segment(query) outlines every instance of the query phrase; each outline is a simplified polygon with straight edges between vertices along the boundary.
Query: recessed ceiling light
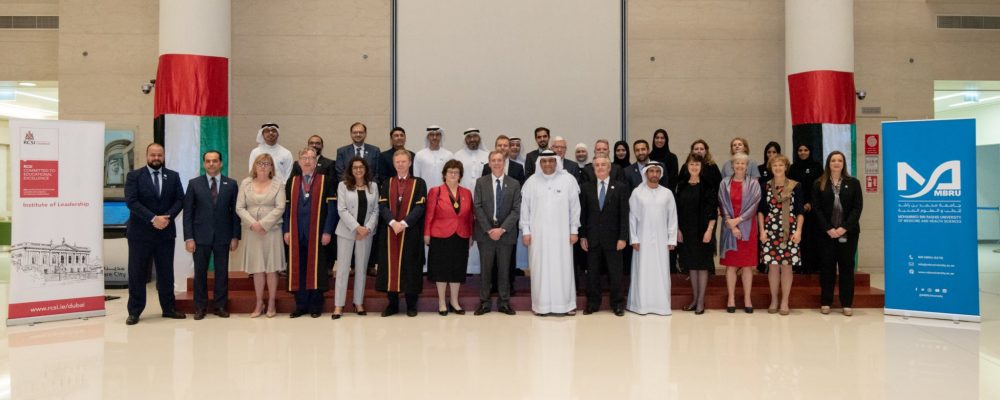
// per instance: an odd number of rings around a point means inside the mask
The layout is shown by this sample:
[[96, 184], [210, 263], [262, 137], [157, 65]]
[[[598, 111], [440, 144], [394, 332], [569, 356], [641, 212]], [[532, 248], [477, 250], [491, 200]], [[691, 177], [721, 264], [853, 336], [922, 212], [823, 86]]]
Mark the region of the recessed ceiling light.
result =
[[31, 82], [19, 82], [19, 85], [22, 86], [29, 87], [33, 87], [37, 86], [35, 83]]

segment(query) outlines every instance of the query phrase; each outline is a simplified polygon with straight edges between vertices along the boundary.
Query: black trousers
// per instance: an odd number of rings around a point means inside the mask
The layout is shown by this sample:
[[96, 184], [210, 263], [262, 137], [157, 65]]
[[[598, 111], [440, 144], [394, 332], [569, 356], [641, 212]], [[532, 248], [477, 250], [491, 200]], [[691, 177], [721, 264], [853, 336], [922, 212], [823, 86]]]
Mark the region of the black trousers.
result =
[[852, 307], [854, 295], [855, 259], [858, 243], [858, 233], [849, 233], [844, 236], [847, 240], [845, 244], [836, 239], [832, 239], [827, 236], [818, 241], [818, 247], [822, 249], [820, 277], [821, 289], [821, 305], [831, 306], [833, 302], [834, 287], [839, 274], [839, 299], [842, 307]]
[[193, 254], [194, 264], [194, 300], [196, 308], [203, 311], [207, 309], [208, 301], [207, 278], [210, 259], [214, 255], [215, 266], [214, 271], [214, 281], [213, 306], [219, 310], [225, 310], [228, 298], [229, 242], [211, 245], [197, 245]]
[[128, 259], [129, 298], [127, 307], [129, 315], [140, 316], [146, 306], [146, 284], [149, 280], [151, 271], [149, 260], [153, 260], [156, 270], [156, 285], [161, 309], [163, 313], [172, 313], [175, 309], [174, 282], [174, 238], [159, 240], [140, 240], [128, 239], [129, 250]]
[[[387, 296], [388, 302], [387, 309], [399, 311], [399, 292], [387, 292]], [[414, 293], [406, 293], [405, 298], [407, 306], [407, 309], [412, 309], [416, 310], [417, 304], [418, 294]]]
[[607, 246], [593, 246], [597, 241], [588, 243], [590, 250], [586, 252], [588, 265], [587, 270], [587, 307], [591, 309], [598, 309], [602, 303], [600, 278], [602, 269], [606, 269], [608, 273], [610, 294], [609, 301], [612, 310], [625, 307], [625, 299], [623, 291], [623, 252]]
[[481, 273], [480, 304], [491, 304], [491, 292], [489, 282], [497, 282], [498, 306], [508, 305], [512, 286], [512, 273], [513, 265], [511, 259], [515, 245], [511, 244], [503, 244], [492, 241], [487, 242], [479, 241], [479, 246]]

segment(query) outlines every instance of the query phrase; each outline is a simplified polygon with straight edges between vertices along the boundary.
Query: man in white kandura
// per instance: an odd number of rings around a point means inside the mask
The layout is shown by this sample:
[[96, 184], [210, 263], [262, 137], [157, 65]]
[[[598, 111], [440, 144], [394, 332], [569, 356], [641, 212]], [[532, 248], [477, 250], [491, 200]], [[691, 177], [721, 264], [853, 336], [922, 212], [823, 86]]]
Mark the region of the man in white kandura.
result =
[[489, 151], [482, 149], [480, 131], [474, 128], [469, 128], [464, 133], [464, 141], [466, 146], [454, 153], [454, 159], [462, 163], [465, 171], [463, 177], [460, 182], [460, 185], [474, 192], [476, 182], [479, 177], [483, 176], [482, 172], [489, 163]]
[[630, 218], [630, 239], [634, 250], [631, 271], [631, 281], [626, 309], [637, 314], [648, 314], [671, 315], [669, 252], [674, 250], [677, 243], [677, 218], [675, 201], [671, 191], [659, 184], [663, 171], [662, 163], [650, 161], [641, 172], [646, 181], [634, 190], [629, 201]]
[[527, 180], [522, 190], [522, 197], [520, 225], [523, 235], [523, 243], [529, 247], [529, 265], [531, 280], [532, 311], [538, 315], [556, 314], [575, 315], [577, 293], [574, 280], [573, 255], [572, 247], [577, 241], [580, 215], [579, 188], [576, 179], [559, 165], [563, 161], [553, 150], [543, 150], [538, 156], [535, 174]]
[[257, 134], [256, 141], [259, 145], [250, 152], [248, 171], [252, 171], [254, 162], [257, 156], [264, 153], [269, 154], [274, 162], [274, 179], [280, 182], [285, 182], [292, 172], [294, 162], [292, 153], [289, 150], [278, 143], [279, 133], [279, 126], [275, 123], [265, 123], [261, 127]]
[[444, 164], [448, 161], [454, 158], [453, 153], [443, 147], [443, 134], [442, 130], [439, 126], [434, 125], [427, 127], [427, 133], [425, 141], [425, 148], [417, 152], [414, 159], [413, 168], [413, 175], [424, 180], [428, 188], [439, 186], [443, 183], [443, 177], [442, 172]]

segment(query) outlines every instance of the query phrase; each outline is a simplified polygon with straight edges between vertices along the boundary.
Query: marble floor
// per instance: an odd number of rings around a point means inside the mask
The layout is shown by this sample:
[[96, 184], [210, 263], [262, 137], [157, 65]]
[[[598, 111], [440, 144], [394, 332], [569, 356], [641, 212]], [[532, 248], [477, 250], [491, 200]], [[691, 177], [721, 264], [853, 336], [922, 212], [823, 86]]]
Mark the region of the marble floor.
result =
[[[494, 313], [479, 317], [423, 313], [415, 318], [347, 315], [340, 320], [278, 317], [271, 319], [236, 315], [226, 320], [209, 315], [204, 321], [161, 319], [154, 299], [139, 325], [126, 327], [125, 298], [107, 302], [108, 316], [0, 329], [0, 398], [29, 399], [69, 398], [90, 399], [247, 399], [282, 398], [415, 399], [1000, 399], [1000, 255], [995, 244], [980, 248], [982, 324], [884, 317], [879, 309], [856, 310], [855, 316], [823, 315], [813, 310], [795, 310], [791, 316], [714, 312], [699, 316], [679, 311], [670, 317], [600, 314], [562, 318], [541, 318], [522, 313], [512, 317]], [[884, 277], [879, 271], [872, 271], [874, 286], [883, 287]], [[125, 290], [111, 290], [108, 294], [126, 296]], [[7, 285], [2, 283], [0, 297], [6, 299]]]

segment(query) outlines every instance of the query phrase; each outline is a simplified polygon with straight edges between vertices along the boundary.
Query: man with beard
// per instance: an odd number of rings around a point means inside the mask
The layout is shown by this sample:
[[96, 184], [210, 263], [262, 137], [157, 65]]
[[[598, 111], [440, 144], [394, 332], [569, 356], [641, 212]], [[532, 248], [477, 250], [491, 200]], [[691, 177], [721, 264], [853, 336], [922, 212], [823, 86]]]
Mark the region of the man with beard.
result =
[[517, 137], [510, 137], [510, 148], [507, 157], [511, 160], [523, 166], [524, 166], [526, 161], [524, 155], [522, 151], [522, 140]]
[[253, 162], [259, 155], [264, 153], [269, 154], [274, 162], [275, 179], [284, 182], [291, 174], [294, 162], [292, 153], [286, 148], [278, 144], [279, 133], [279, 126], [275, 123], [266, 123], [261, 126], [256, 139], [258, 146], [252, 150], [249, 157], [248, 172], [253, 170]]
[[[416, 154], [411, 151], [405, 149], [406, 141], [406, 131], [401, 127], [394, 127], [390, 132], [390, 138], [391, 148], [381, 153], [379, 158], [380, 164], [377, 169], [369, 168], [378, 171], [376, 183], [380, 184], [386, 179], [394, 174], [395, 169], [392, 163], [393, 154], [399, 150], [405, 150], [414, 158]], [[413, 175], [413, 166], [411, 165], [409, 173]]]
[[[335, 173], [335, 165], [334, 161], [322, 156], [322, 151], [324, 147], [324, 140], [318, 135], [311, 135], [307, 141], [307, 146], [314, 149], [317, 155], [317, 161], [316, 170], [320, 173], [326, 175], [331, 175]], [[301, 176], [302, 170], [297, 161], [293, 162], [291, 176]], [[339, 176], [334, 178], [339, 180]]]
[[417, 152], [414, 158], [412, 165], [413, 176], [423, 179], [429, 187], [435, 187], [443, 184], [443, 177], [441, 172], [445, 163], [454, 158], [454, 154], [443, 147], [443, 132], [440, 126], [432, 125], [427, 128], [427, 132], [425, 142], [425, 148]]
[[[638, 139], [633, 144], [633, 150], [635, 154], [636, 162], [631, 165], [626, 169], [625, 174], [631, 189], [641, 186], [645, 180], [643, 176], [642, 171], [650, 160], [648, 159], [650, 148], [649, 143], [643, 139]], [[669, 187], [666, 175], [662, 173], [659, 183], [665, 187]]]
[[340, 179], [352, 159], [356, 157], [364, 159], [367, 164], [372, 171], [374, 176], [378, 176], [380, 152], [379, 148], [373, 145], [365, 143], [367, 135], [367, 129], [366, 125], [360, 122], [355, 122], [350, 127], [350, 135], [353, 143], [342, 147], [337, 150], [334, 176]]
[[184, 194], [179, 175], [175, 172], [164, 167], [164, 146], [152, 142], [146, 149], [147, 166], [132, 171], [127, 175], [124, 191], [126, 201], [130, 214], [126, 230], [128, 245], [128, 264], [129, 292], [127, 325], [137, 324], [146, 304], [146, 283], [149, 278], [151, 257], [156, 269], [156, 286], [163, 318], [183, 319], [187, 316], [175, 310], [174, 281], [174, 252], [176, 233], [174, 218], [182, 211]]
[[534, 132], [534, 137], [537, 145], [537, 149], [528, 153], [525, 162], [525, 172], [527, 177], [534, 176], [536, 161], [540, 152], [549, 149], [550, 129], [543, 127], [537, 127]]

